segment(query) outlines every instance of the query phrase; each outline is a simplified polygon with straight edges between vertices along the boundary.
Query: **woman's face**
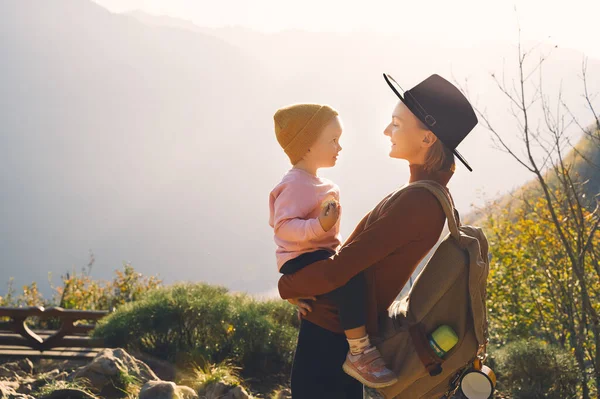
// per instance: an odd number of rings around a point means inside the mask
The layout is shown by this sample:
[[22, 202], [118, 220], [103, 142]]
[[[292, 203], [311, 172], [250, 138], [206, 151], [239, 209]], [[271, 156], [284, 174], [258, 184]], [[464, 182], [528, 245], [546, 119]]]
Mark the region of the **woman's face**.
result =
[[391, 142], [391, 148], [389, 156], [393, 158], [405, 159], [411, 164], [423, 164], [428, 148], [432, 145], [436, 138], [429, 130], [423, 129], [421, 123], [417, 118], [406, 106], [402, 101], [398, 102], [392, 113], [392, 119], [389, 125], [384, 129], [384, 134], [390, 138]]

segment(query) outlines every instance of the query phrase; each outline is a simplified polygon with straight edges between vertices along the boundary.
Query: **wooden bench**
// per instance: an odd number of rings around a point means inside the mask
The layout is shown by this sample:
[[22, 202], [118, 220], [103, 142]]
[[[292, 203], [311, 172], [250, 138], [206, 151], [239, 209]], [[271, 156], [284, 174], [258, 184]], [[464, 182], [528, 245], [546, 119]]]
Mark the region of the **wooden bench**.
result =
[[[89, 332], [94, 329], [94, 324], [78, 324], [81, 319], [95, 322], [108, 314], [108, 311], [88, 311], [65, 309], [58, 307], [53, 307], [46, 309], [39, 307], [18, 308], [10, 307], [0, 307], [0, 320], [9, 320], [0, 322], [0, 357], [38, 357], [59, 359], [66, 358], [93, 358], [106, 347], [103, 340], [89, 336]], [[52, 318], [59, 319], [60, 323], [58, 330], [32, 330], [27, 326], [26, 320], [31, 317], [45, 319]]]

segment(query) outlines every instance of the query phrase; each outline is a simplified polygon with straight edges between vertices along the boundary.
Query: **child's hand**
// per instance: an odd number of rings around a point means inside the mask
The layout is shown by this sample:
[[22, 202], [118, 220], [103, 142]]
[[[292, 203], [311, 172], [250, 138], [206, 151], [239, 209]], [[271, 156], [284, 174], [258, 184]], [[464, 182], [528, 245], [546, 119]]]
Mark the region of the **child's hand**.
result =
[[320, 223], [322, 227], [325, 231], [329, 231], [337, 222], [340, 214], [340, 207], [339, 202], [333, 199], [323, 203], [322, 207], [321, 212], [318, 218]]

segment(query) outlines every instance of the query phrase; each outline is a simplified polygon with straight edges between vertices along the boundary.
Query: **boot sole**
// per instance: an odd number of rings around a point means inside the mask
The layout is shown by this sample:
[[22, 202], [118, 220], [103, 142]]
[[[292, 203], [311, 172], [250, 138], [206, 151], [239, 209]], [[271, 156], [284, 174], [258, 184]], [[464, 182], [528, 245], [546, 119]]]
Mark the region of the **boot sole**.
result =
[[368, 381], [363, 377], [354, 369], [350, 366], [348, 366], [344, 361], [343, 368], [344, 372], [357, 380], [363, 384], [371, 388], [382, 388], [390, 386], [395, 384], [398, 382], [397, 378], [387, 382], [383, 382], [377, 383]]

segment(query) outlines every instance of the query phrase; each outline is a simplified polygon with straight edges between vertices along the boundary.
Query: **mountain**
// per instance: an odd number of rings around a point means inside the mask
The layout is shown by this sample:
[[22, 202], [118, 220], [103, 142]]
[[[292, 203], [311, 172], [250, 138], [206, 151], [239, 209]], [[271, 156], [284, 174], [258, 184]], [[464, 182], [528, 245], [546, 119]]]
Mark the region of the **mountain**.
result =
[[[273, 135], [272, 114], [278, 107], [294, 102], [326, 102], [338, 109], [344, 123], [343, 150], [337, 167], [322, 172], [341, 186], [343, 208], [342, 233], [347, 237], [361, 217], [389, 192], [407, 181], [406, 163], [388, 159], [389, 141], [382, 133], [397, 99], [383, 83], [381, 72], [390, 72], [408, 88], [434, 72], [463, 81], [466, 77], [473, 100], [487, 107], [501, 130], [513, 129], [506, 112], [508, 105], [498, 93], [488, 73], [499, 68], [503, 56], [515, 53], [506, 43], [490, 43], [480, 48], [441, 48], [437, 45], [387, 35], [290, 32], [264, 34], [241, 28], [206, 29], [187, 22], [139, 14], [114, 14], [87, 0], [55, 0], [51, 2], [24, 0], [0, 3], [0, 160], [1, 207], [0, 248], [3, 282], [13, 275], [17, 286], [33, 281], [44, 282], [48, 271], [56, 275], [87, 264], [90, 249], [95, 258], [92, 274], [97, 278], [107, 278], [126, 260], [143, 274], [158, 274], [168, 283], [181, 280], [199, 280], [257, 294], [272, 289], [277, 281], [272, 233], [268, 225], [267, 195], [289, 166]], [[450, 184], [460, 211], [468, 211], [482, 189], [492, 196], [517, 186], [530, 179], [504, 154], [492, 148], [488, 133], [480, 125], [460, 146], [476, 172], [471, 174], [460, 168]], [[545, 69], [549, 94], [558, 88], [562, 78], [566, 101], [574, 101], [573, 112], [585, 118], [585, 105], [579, 98], [581, 53], [557, 49]], [[600, 61], [589, 60], [588, 75], [600, 77]], [[594, 80], [590, 92], [600, 91], [600, 81]]]
[[62, 0], [51, 2], [3, 2], [0, 6], [0, 85], [3, 89], [0, 95], [0, 152], [4, 165], [1, 172], [3, 224], [0, 228], [0, 249], [4, 280], [14, 275], [18, 285], [34, 280], [45, 282], [47, 270], [56, 274], [87, 263], [88, 249], [96, 255], [95, 274], [106, 278], [126, 260], [146, 274], [160, 273], [164, 279], [199, 279], [227, 284], [238, 289], [257, 284], [254, 269], [265, 250], [255, 245], [255, 228], [266, 223], [259, 213], [246, 211], [264, 206], [264, 198], [246, 196], [247, 191], [255, 188], [265, 192], [271, 186], [268, 180], [262, 185], [251, 182], [250, 175], [277, 178], [268, 164], [256, 163], [257, 147], [268, 148], [272, 137], [257, 138], [248, 133], [269, 130], [270, 122], [255, 115], [269, 115], [274, 104], [253, 103], [257, 92], [268, 94], [270, 89], [262, 84], [269, 78], [258, 64], [235, 48], [212, 36], [165, 28], [150, 28], [129, 17], [115, 15], [88, 1]]
[[200, 33], [206, 33], [208, 29], [204, 29], [196, 25], [191, 21], [164, 15], [155, 15], [147, 13], [141, 10], [133, 10], [122, 14], [125, 15], [130, 16], [149, 26], [164, 27], [179, 29]]
[[[564, 156], [565, 165], [570, 171], [570, 175], [575, 183], [584, 183], [584, 194], [582, 204], [591, 211], [596, 207], [596, 197], [600, 195], [600, 130], [596, 130], [593, 126], [587, 130], [591, 133], [582, 137]], [[528, 171], [531, 180], [519, 187], [495, 199], [492, 203], [473, 211], [464, 217], [464, 222], [468, 224], [481, 225], [488, 216], [498, 210], [507, 209], [511, 210], [518, 209], [517, 205], [522, 197], [540, 196], [544, 195], [537, 178]], [[546, 171], [545, 179], [550, 187], [561, 188], [560, 183], [553, 171]]]
[[585, 187], [586, 196], [589, 200], [588, 207], [592, 208], [596, 205], [594, 200], [596, 196], [600, 195], [600, 127], [594, 132], [595, 138], [588, 136], [583, 137], [569, 156], [574, 157], [574, 167], [582, 182], [586, 182]]

